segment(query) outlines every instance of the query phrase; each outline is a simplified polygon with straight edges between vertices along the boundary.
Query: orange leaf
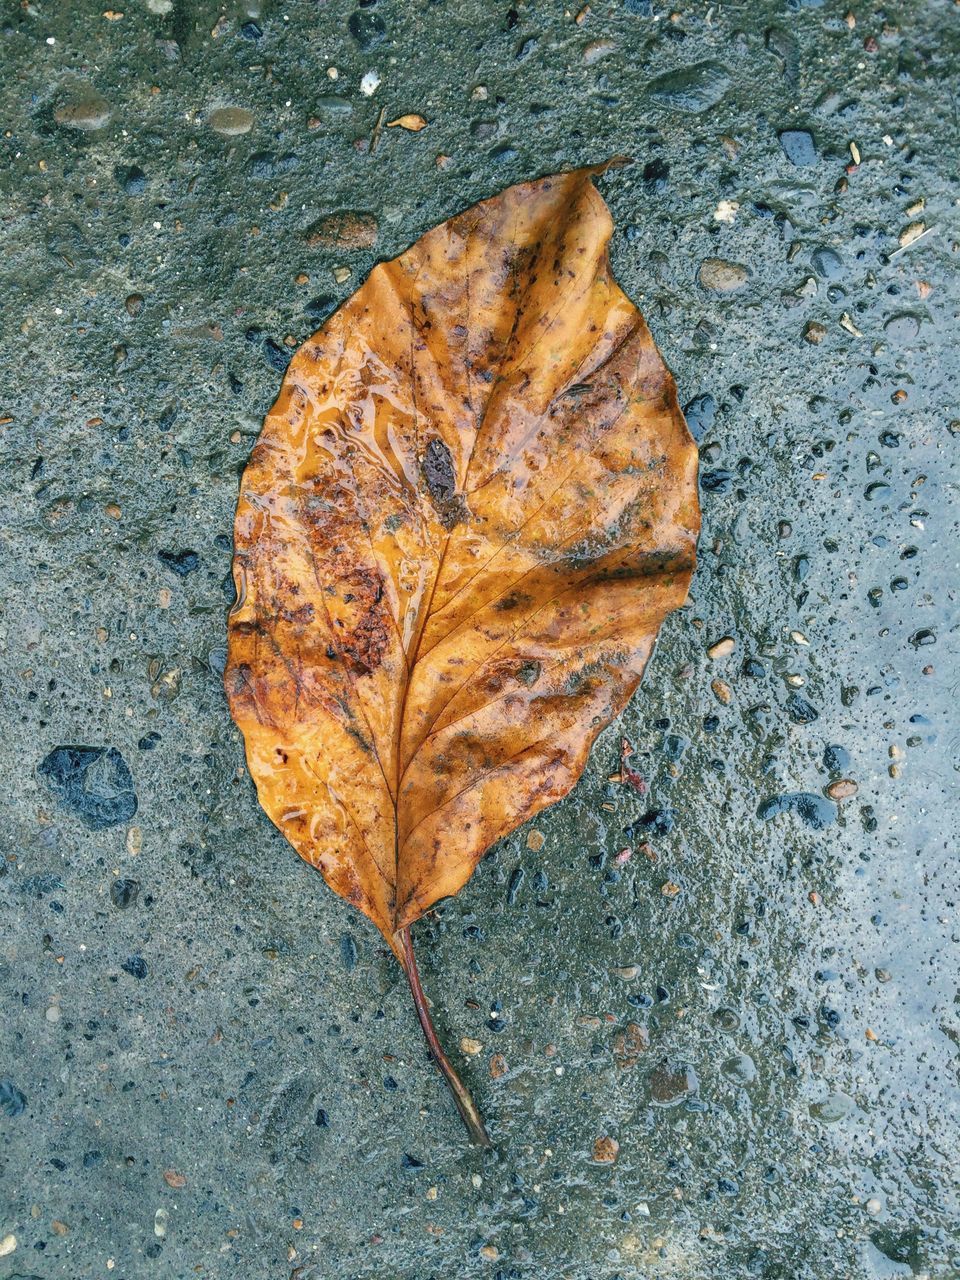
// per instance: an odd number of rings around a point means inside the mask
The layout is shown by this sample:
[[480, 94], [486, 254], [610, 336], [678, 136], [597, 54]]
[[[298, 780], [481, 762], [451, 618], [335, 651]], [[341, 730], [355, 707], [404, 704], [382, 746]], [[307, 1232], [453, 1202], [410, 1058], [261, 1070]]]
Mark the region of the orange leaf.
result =
[[293, 846], [382, 931], [419, 994], [408, 928], [435, 902], [460, 890], [489, 846], [571, 790], [601, 729], [620, 713], [639, 682], [661, 621], [687, 597], [699, 524], [695, 448], [678, 406], [674, 383], [640, 314], [611, 277], [607, 254], [612, 220], [591, 179], [601, 169], [582, 169], [510, 188], [429, 232], [399, 258], [375, 267], [363, 287], [296, 353], [243, 476], [235, 529], [237, 602], [231, 614], [226, 689], [262, 805]]

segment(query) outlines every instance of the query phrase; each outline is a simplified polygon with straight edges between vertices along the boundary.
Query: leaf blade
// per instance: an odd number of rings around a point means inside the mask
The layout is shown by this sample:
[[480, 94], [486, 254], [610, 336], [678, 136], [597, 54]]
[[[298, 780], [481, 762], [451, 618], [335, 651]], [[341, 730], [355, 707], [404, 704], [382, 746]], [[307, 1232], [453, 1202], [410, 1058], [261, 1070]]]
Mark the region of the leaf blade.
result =
[[686, 598], [699, 522], [695, 482], [696, 452], [677, 404], [675, 388], [642, 318], [610, 275], [606, 252], [613, 222], [586, 169], [517, 186], [433, 229], [398, 259], [375, 268], [365, 285], [295, 356], [244, 477], [235, 537], [242, 597], [231, 618], [227, 689], [264, 809], [331, 886], [372, 918], [400, 955], [395, 933], [462, 886], [489, 845], [571, 790], [599, 730], [620, 712], [639, 681], [662, 618]]

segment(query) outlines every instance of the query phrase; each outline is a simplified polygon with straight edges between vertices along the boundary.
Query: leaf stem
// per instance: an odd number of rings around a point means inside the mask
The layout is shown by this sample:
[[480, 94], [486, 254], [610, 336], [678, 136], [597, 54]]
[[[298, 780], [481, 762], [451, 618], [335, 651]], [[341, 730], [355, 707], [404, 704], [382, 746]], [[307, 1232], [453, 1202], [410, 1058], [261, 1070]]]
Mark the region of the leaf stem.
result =
[[413, 949], [409, 926], [405, 926], [396, 932], [401, 944], [405, 970], [419, 1020], [432, 1056], [445, 1079], [473, 1143], [483, 1147], [491, 1147], [492, 1143], [473, 1098], [461, 1080], [440, 1044], [432, 1021], [420, 980]]

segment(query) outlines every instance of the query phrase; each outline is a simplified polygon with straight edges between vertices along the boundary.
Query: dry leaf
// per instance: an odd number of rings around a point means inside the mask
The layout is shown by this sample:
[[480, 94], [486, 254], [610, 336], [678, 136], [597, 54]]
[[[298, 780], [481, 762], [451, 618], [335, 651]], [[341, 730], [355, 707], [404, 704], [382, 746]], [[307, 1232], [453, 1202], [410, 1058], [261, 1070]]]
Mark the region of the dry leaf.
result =
[[386, 123], [388, 128], [400, 127], [408, 131], [414, 132], [418, 132], [427, 126], [428, 121], [421, 115], [414, 113], [409, 113], [401, 116], [394, 120]]
[[[237, 602], [231, 614], [226, 689], [262, 805], [284, 835], [334, 890], [375, 921], [406, 971], [431, 1048], [456, 1093], [459, 1081], [434, 1040], [408, 930], [435, 901], [459, 891], [489, 846], [572, 789], [598, 732], [620, 712], [638, 684], [664, 615], [685, 601], [698, 533], [696, 451], [677, 403], [675, 385], [642, 318], [611, 277], [607, 255], [612, 220], [591, 179], [601, 169], [583, 169], [514, 187], [431, 230], [401, 257], [376, 267], [364, 284], [295, 355], [243, 476], [235, 530]], [[469, 1125], [479, 1123], [465, 1090], [456, 1099]]]

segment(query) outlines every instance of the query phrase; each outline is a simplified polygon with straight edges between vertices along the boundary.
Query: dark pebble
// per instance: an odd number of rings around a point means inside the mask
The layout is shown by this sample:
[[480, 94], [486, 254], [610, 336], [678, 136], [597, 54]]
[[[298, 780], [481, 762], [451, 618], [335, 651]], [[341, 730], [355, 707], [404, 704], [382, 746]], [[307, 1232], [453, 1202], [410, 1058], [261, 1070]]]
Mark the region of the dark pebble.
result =
[[26, 1106], [27, 1099], [23, 1092], [8, 1078], [0, 1079], [0, 1109], [10, 1118], [15, 1118], [22, 1114]]
[[851, 762], [850, 753], [842, 746], [838, 744], [830, 744], [825, 747], [823, 755], [823, 765], [831, 775], [840, 775], [846, 772]]
[[669, 165], [661, 157], [656, 157], [644, 166], [643, 175], [643, 183], [649, 191], [656, 194], [663, 192], [668, 184], [669, 172]]
[[809, 702], [798, 694], [794, 692], [787, 698], [786, 705], [787, 710], [793, 723], [800, 725], [812, 723], [818, 719], [819, 713]]
[[344, 969], [348, 972], [352, 972], [356, 967], [358, 956], [358, 950], [356, 942], [352, 935], [348, 934], [344, 934], [341, 938], [340, 943], [340, 949], [341, 959]]
[[667, 836], [673, 831], [678, 813], [675, 809], [656, 809], [649, 811], [641, 818], [626, 828], [625, 834], [631, 839], [643, 839], [650, 836], [659, 837]]
[[139, 750], [144, 751], [149, 751], [154, 749], [161, 740], [161, 735], [155, 731], [151, 731], [139, 740], [137, 745]]
[[375, 13], [358, 11], [351, 15], [348, 21], [348, 30], [362, 51], [367, 51], [382, 43], [386, 38], [386, 26], [382, 17]]
[[704, 393], [689, 401], [683, 410], [689, 430], [698, 443], [713, 426], [716, 412], [716, 403], [712, 395]]
[[312, 319], [324, 320], [330, 315], [337, 305], [336, 299], [331, 295], [322, 295], [307, 303], [304, 309], [305, 314]]
[[112, 883], [110, 890], [110, 897], [115, 906], [121, 909], [127, 909], [135, 904], [139, 893], [140, 885], [137, 880], [130, 878], [119, 878]]
[[157, 557], [163, 565], [178, 576], [184, 578], [199, 569], [200, 563], [200, 558], [197, 552], [190, 550], [175, 552], [168, 550], [160, 550]]
[[420, 1170], [424, 1167], [423, 1162], [408, 1153], [404, 1153], [401, 1159], [401, 1165], [404, 1169], [413, 1170]]
[[39, 900], [46, 894], [64, 889], [64, 885], [60, 876], [55, 873], [36, 873], [24, 878], [20, 883], [20, 891]]
[[730, 84], [730, 76], [723, 65], [713, 61], [706, 61], [672, 71], [653, 80], [647, 88], [647, 94], [662, 105], [678, 110], [694, 114], [703, 112], [717, 105], [725, 94]]
[[39, 765], [39, 773], [63, 805], [77, 814], [90, 830], [99, 830], [130, 821], [136, 813], [138, 804], [130, 771], [120, 752], [113, 748], [74, 746], [60, 746], [50, 752]]
[[772, 797], [760, 804], [757, 810], [757, 816], [765, 821], [786, 812], [795, 812], [806, 825], [818, 831], [833, 823], [836, 818], [836, 806], [826, 798], [810, 793], [797, 792], [783, 794]]
[[702, 490], [707, 493], [725, 494], [730, 491], [734, 478], [732, 473], [725, 469], [712, 469], [702, 474], [700, 478], [700, 485]]
[[262, 180], [273, 179], [284, 175], [298, 168], [300, 163], [299, 157], [291, 153], [280, 155], [264, 152], [251, 156], [248, 165], [248, 171], [251, 178]]
[[797, 167], [802, 167], [814, 165], [817, 159], [817, 153], [812, 135], [806, 130], [785, 130], [779, 133], [780, 144], [788, 160]]
[[833, 250], [824, 246], [820, 246], [814, 250], [811, 256], [811, 264], [816, 274], [823, 279], [835, 280], [841, 277], [844, 271], [843, 262], [839, 255]]
[[139, 956], [130, 956], [121, 964], [121, 968], [127, 973], [139, 980], [146, 978], [148, 970], [146, 962]]

